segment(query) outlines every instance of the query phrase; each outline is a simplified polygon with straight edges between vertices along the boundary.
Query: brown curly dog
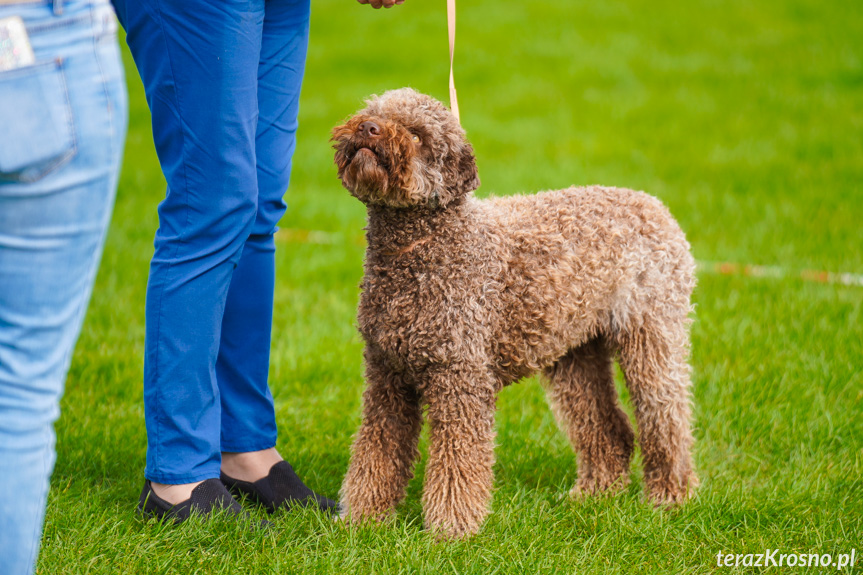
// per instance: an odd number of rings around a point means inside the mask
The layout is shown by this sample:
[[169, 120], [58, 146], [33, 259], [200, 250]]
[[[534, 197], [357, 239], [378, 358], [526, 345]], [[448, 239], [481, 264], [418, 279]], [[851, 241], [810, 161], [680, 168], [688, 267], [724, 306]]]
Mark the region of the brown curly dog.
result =
[[357, 324], [365, 342], [366, 379], [363, 421], [353, 444], [351, 463], [341, 491], [342, 516], [351, 521], [385, 517], [404, 497], [418, 452], [423, 406], [427, 404], [431, 438], [423, 498], [426, 527], [453, 538], [477, 532], [489, 510], [493, 485], [495, 396], [503, 387], [536, 372], [543, 373], [553, 410], [578, 454], [578, 481], [572, 495], [620, 489], [627, 484], [634, 440], [633, 428], [619, 405], [613, 379], [613, 357], [618, 356], [635, 408], [648, 495], [656, 504], [681, 502], [697, 485], [690, 454], [692, 444], [688, 365], [690, 296], [694, 286], [694, 262], [683, 232], [660, 201], [639, 191], [595, 186], [479, 201], [470, 193], [480, 185], [473, 150], [457, 120], [439, 101], [409, 89], [399, 89], [369, 100], [367, 107], [333, 131], [336, 164], [342, 184], [368, 208], [367, 250]]

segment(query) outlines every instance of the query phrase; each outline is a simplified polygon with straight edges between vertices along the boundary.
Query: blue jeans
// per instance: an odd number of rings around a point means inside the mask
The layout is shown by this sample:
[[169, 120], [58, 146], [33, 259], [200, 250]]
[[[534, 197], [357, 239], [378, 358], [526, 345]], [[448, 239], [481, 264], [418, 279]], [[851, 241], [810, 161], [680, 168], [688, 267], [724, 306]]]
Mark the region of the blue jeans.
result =
[[220, 477], [221, 452], [250, 452], [274, 447], [277, 438], [273, 401], [267, 382], [273, 305], [276, 225], [286, 208], [282, 198], [288, 184], [297, 126], [298, 104], [308, 41], [310, 0], [113, 0], [142, 80], [151, 112], [154, 142], [167, 183], [167, 195], [159, 207], [159, 222], [147, 291], [144, 372], [144, 397], [148, 444], [146, 478], [160, 483], [179, 484]]
[[0, 574], [15, 575], [32, 572], [39, 544], [49, 481], [55, 458], [53, 424], [59, 414], [59, 402], [72, 353], [88, 303], [112, 209], [125, 136], [127, 111], [126, 90], [116, 36], [116, 21], [108, 0], [65, 0], [62, 15], [56, 16], [48, 3], [0, 5], [0, 19], [19, 15], [25, 22], [36, 59], [34, 65], [0, 73]]

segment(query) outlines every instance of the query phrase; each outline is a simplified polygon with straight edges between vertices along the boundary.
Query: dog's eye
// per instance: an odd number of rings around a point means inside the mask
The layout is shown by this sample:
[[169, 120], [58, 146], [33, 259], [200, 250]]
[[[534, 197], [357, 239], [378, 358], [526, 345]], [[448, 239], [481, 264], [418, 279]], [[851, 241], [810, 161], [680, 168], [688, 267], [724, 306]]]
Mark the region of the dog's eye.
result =
[[413, 134], [411, 139], [413, 143], [420, 143], [420, 137], [415, 134]]

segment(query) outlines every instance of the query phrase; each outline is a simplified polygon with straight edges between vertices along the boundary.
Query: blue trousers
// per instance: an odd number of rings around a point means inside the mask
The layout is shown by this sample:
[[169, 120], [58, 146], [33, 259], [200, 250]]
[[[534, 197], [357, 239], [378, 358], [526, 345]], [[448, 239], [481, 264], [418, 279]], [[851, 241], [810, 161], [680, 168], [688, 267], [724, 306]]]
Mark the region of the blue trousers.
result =
[[274, 409], [268, 381], [274, 283], [274, 232], [286, 207], [282, 197], [288, 185], [297, 124], [299, 94], [307, 50], [310, 0], [113, 0], [142, 80], [151, 112], [154, 141], [167, 185], [166, 197], [159, 207], [159, 223], [147, 290], [144, 395], [148, 444], [146, 478], [160, 483], [177, 484], [219, 477], [222, 452], [249, 452], [274, 447], [277, 438]]
[[28, 32], [36, 63], [0, 73], [0, 575], [24, 575], [33, 571], [41, 533], [50, 477], [55, 460], [53, 424], [59, 414], [59, 402], [72, 352], [84, 318], [112, 210], [125, 137], [127, 108], [126, 91], [113, 11], [107, 0], [64, 0], [62, 14], [54, 14], [52, 2], [0, 5], [0, 19], [20, 16]]

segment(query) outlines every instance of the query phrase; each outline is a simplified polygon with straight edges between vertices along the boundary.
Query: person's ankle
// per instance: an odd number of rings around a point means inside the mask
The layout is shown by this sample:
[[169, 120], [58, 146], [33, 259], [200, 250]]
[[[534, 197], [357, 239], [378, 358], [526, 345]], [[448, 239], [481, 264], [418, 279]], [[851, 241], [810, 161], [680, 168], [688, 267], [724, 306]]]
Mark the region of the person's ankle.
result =
[[227, 476], [233, 479], [249, 482], [254, 482], [268, 475], [272, 466], [283, 460], [281, 456], [275, 448], [270, 448], [264, 450], [249, 452], [223, 452], [221, 470]]
[[159, 498], [173, 505], [181, 503], [191, 498], [192, 491], [204, 481], [182, 484], [162, 484], [154, 481], [149, 481], [153, 491]]

